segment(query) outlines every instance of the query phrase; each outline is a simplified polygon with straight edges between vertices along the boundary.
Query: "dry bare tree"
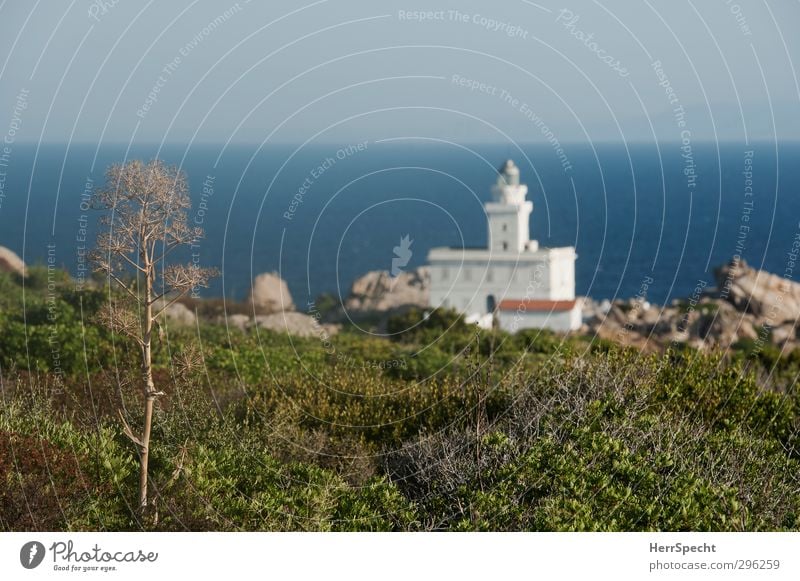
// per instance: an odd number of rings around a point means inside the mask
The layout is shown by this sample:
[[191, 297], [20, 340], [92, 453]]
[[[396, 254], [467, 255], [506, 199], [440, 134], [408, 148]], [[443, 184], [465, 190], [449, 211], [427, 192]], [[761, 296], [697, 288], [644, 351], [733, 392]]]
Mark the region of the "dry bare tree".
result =
[[186, 215], [191, 204], [185, 175], [176, 168], [167, 166], [158, 160], [146, 163], [136, 160], [108, 168], [105, 186], [94, 194], [94, 207], [106, 212], [100, 219], [100, 231], [92, 258], [96, 270], [107, 277], [109, 289], [118, 288], [121, 292], [109, 292], [109, 300], [101, 311], [101, 320], [114, 332], [127, 336], [138, 345], [141, 355], [141, 384], [144, 400], [144, 414], [140, 433], [136, 435], [120, 410], [120, 416], [126, 436], [136, 445], [140, 461], [139, 498], [138, 510], [144, 515], [148, 506], [148, 464], [153, 415], [156, 399], [163, 394], [154, 384], [152, 362], [152, 341], [159, 319], [172, 304], [198, 287], [207, 287], [209, 279], [216, 275], [216, 269], [201, 268], [194, 264], [167, 264], [167, 258], [176, 248], [197, 243], [203, 236], [202, 228], [190, 226]]

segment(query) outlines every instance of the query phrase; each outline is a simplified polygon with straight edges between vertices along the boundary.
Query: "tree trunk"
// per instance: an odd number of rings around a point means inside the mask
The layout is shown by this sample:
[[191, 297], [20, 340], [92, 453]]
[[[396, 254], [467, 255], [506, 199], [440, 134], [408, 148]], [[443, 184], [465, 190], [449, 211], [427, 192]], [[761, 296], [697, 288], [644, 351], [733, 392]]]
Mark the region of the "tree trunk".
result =
[[145, 289], [144, 329], [142, 351], [142, 366], [144, 389], [144, 422], [141, 439], [139, 493], [139, 512], [144, 515], [149, 505], [148, 491], [148, 470], [149, 452], [153, 413], [156, 394], [152, 374], [151, 339], [153, 325], [151, 300], [152, 292], [152, 280], [149, 275], [150, 270], [148, 267], [146, 276]]
[[152, 395], [146, 395], [145, 400], [145, 412], [143, 433], [141, 439], [142, 443], [140, 455], [139, 502], [139, 509], [141, 513], [145, 512], [148, 506], [148, 467], [150, 438], [155, 397]]

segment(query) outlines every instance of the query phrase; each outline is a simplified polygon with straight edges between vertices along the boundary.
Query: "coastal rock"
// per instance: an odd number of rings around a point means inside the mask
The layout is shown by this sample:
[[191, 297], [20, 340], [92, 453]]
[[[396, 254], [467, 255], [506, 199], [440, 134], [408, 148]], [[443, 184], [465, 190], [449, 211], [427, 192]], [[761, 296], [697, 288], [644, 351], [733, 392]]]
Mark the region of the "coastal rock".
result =
[[26, 276], [26, 265], [19, 256], [8, 248], [0, 246], [0, 272], [8, 272], [17, 274], [21, 276]]
[[700, 312], [693, 322], [690, 331], [690, 336], [720, 347], [727, 348], [742, 339], [753, 339], [757, 336], [753, 323], [752, 317], [738, 311], [731, 304], [721, 301], [716, 302], [704, 302], [703, 305], [709, 305]]
[[251, 319], [249, 316], [242, 314], [231, 314], [221, 320], [221, 324], [226, 324], [231, 327], [239, 329], [243, 331], [247, 329], [250, 325]]
[[792, 323], [786, 323], [786, 324], [776, 327], [772, 331], [772, 341], [779, 346], [783, 346], [786, 344], [793, 344], [798, 340], [797, 327]]
[[648, 305], [648, 308], [644, 309], [641, 314], [640, 318], [642, 323], [649, 331], [656, 327], [661, 320], [661, 311], [658, 307], [654, 308]]
[[294, 312], [282, 312], [269, 315], [259, 316], [255, 317], [255, 324], [260, 328], [266, 329], [299, 337], [317, 337], [324, 340], [338, 332], [340, 328], [338, 325], [321, 324], [313, 317], [302, 313]]
[[284, 311], [294, 311], [295, 307], [287, 285], [277, 272], [259, 274], [253, 281], [251, 292], [248, 298], [248, 302], [255, 310], [258, 314], [267, 315]]
[[[185, 305], [179, 302], [176, 302], [167, 307], [164, 312], [164, 316], [167, 320], [170, 323], [183, 326], [191, 326], [195, 325], [197, 319], [195, 313]], [[154, 303], [154, 308], [159, 310], [163, 307], [165, 303], [162, 299]]]
[[[603, 308], [604, 304], [599, 303], [590, 297], [578, 297], [582, 300], [583, 318], [585, 320], [597, 319], [603, 317], [608, 311]], [[610, 302], [608, 302], [608, 308], [610, 308]]]
[[788, 320], [795, 321], [800, 315], [800, 284], [771, 273], [757, 270], [749, 266], [744, 260], [732, 262], [716, 271], [719, 296], [732, 304], [741, 312], [752, 313], [760, 322], [775, 325]]
[[399, 308], [412, 306], [422, 308], [427, 308], [429, 304], [430, 273], [428, 267], [422, 267], [402, 273], [393, 278], [388, 271], [372, 271], [357, 279], [352, 285], [349, 297], [345, 300], [345, 309], [352, 312], [385, 311], [391, 311]]
[[[677, 300], [667, 306], [651, 305], [646, 302], [619, 300], [613, 302], [605, 315], [587, 300], [586, 322], [588, 333], [623, 345], [636, 347], [647, 351], [662, 350], [673, 344], [684, 343], [699, 349], [718, 348], [727, 349], [739, 341], [757, 339], [759, 320], [754, 314], [740, 311], [731, 303], [719, 298], [704, 297], [693, 305]], [[795, 345], [798, 340], [793, 325], [788, 323], [773, 330], [772, 338], [775, 343]]]

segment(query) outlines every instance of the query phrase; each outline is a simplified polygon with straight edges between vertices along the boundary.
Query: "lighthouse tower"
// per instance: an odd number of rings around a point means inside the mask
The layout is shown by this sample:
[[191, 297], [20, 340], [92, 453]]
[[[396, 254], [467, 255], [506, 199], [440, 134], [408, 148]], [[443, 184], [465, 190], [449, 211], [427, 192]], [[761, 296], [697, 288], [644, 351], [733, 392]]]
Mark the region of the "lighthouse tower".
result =
[[533, 208], [533, 202], [526, 200], [527, 186], [520, 183], [520, 177], [519, 170], [513, 161], [509, 160], [499, 169], [497, 180], [491, 189], [492, 201], [485, 204], [485, 210], [488, 217], [489, 229], [489, 249], [496, 252], [507, 252], [520, 253], [538, 249], [538, 243], [529, 239], [529, 218]]
[[484, 203], [488, 224], [488, 243], [486, 248], [433, 248], [428, 255], [431, 277], [430, 301], [433, 307], [452, 308], [465, 314], [467, 320], [488, 327], [496, 320], [502, 328], [512, 332], [524, 328], [546, 328], [558, 331], [576, 330], [581, 326], [581, 306], [575, 298], [575, 248], [540, 248], [537, 241], [531, 240], [529, 220], [533, 209], [533, 203], [526, 199], [528, 187], [520, 182], [520, 173], [513, 161], [508, 160], [498, 170], [496, 180], [491, 189], [491, 201]]

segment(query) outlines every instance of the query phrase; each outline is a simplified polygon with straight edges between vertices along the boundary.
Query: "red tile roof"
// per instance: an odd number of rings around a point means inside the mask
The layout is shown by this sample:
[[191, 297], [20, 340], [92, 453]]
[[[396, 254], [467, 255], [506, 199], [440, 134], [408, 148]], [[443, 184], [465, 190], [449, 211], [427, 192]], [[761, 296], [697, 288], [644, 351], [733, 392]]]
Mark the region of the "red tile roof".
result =
[[535, 300], [513, 299], [508, 299], [500, 302], [498, 306], [498, 310], [507, 311], [511, 310], [514, 311], [568, 311], [573, 309], [576, 304], [576, 300]]

